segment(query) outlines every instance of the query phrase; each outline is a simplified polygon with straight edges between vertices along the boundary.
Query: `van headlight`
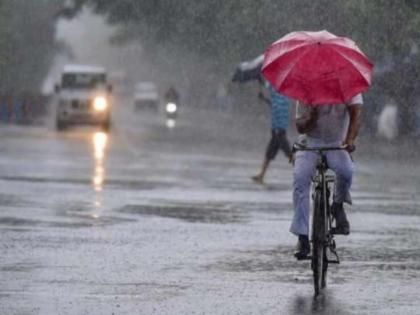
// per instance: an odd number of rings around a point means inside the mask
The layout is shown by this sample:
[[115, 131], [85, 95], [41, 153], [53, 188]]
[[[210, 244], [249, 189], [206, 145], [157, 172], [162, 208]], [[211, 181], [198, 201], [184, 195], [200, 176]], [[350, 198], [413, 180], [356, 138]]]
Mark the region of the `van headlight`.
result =
[[99, 111], [100, 112], [105, 111], [108, 107], [108, 102], [106, 98], [101, 96], [100, 97], [96, 97], [94, 100], [93, 105], [95, 111]]

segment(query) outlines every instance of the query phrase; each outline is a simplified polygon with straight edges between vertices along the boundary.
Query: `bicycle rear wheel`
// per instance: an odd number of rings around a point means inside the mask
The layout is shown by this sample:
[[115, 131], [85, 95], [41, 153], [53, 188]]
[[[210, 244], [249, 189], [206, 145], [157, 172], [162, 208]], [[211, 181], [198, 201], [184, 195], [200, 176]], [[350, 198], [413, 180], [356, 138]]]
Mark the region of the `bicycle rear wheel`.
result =
[[314, 284], [315, 295], [318, 295], [322, 289], [326, 284], [326, 278], [327, 264], [325, 243], [326, 215], [324, 205], [322, 190], [320, 189], [316, 189], [314, 199], [314, 207], [312, 225], [312, 240], [313, 244], [312, 259], [312, 265]]

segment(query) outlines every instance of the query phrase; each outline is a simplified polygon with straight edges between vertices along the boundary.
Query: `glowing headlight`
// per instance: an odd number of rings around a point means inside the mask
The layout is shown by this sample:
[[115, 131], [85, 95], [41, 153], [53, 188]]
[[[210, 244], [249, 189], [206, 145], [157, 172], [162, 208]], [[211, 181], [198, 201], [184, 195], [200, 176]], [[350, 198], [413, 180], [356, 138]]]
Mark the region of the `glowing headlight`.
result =
[[108, 105], [108, 103], [105, 97], [96, 97], [94, 100], [93, 106], [96, 111], [105, 111], [107, 109]]
[[169, 113], [175, 113], [177, 109], [177, 105], [174, 103], [168, 103], [166, 106], [166, 111]]

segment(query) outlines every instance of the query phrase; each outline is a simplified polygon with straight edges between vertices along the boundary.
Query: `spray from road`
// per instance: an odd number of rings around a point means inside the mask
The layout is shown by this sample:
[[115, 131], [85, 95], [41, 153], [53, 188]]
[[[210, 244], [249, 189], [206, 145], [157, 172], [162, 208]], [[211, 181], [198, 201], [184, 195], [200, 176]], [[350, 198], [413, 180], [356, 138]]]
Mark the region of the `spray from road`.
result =
[[85, 10], [73, 19], [60, 19], [57, 23], [56, 40], [61, 43], [62, 48], [56, 56], [43, 88], [44, 92], [51, 92], [55, 82], [57, 82], [61, 70], [64, 65], [69, 63], [95, 65], [100, 65], [106, 67], [109, 72], [111, 80], [123, 81], [135, 75], [136, 71], [141, 71], [143, 63], [141, 61], [141, 46], [132, 44], [123, 47], [112, 45], [109, 40], [113, 36], [115, 29], [108, 25], [101, 16], [96, 15], [87, 10]]

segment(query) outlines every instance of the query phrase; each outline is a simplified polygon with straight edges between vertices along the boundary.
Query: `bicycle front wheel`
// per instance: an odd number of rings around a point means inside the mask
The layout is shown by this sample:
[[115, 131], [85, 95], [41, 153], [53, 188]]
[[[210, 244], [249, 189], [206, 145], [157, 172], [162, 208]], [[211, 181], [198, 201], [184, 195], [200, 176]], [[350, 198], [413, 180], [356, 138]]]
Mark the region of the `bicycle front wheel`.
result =
[[323, 287], [325, 286], [324, 267], [324, 249], [323, 245], [318, 242], [313, 242], [313, 246], [312, 267], [313, 271], [314, 287], [315, 295], [318, 295]]
[[316, 189], [314, 197], [314, 207], [312, 225], [312, 240], [313, 244], [312, 257], [312, 265], [314, 284], [315, 295], [318, 295], [320, 293], [321, 289], [325, 287], [326, 279], [327, 263], [325, 250], [326, 226], [326, 213], [325, 213], [323, 197], [321, 189]]

